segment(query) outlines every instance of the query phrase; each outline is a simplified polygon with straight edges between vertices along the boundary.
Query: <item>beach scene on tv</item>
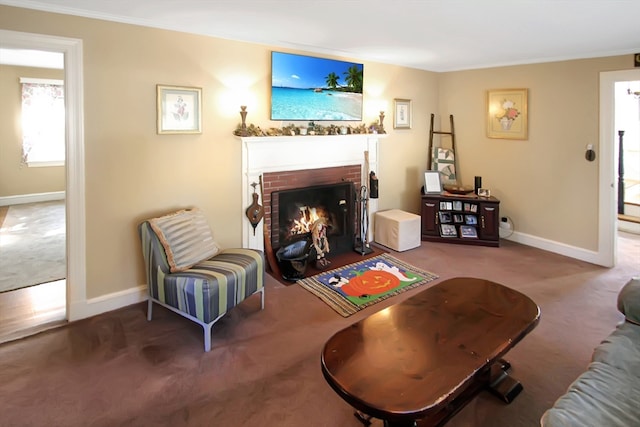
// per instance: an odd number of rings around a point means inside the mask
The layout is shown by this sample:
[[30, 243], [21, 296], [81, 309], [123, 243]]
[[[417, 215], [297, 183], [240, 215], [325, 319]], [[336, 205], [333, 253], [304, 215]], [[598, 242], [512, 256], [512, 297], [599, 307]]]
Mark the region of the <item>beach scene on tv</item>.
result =
[[363, 91], [363, 64], [299, 55], [276, 52], [272, 52], [271, 120], [340, 121], [362, 121]]

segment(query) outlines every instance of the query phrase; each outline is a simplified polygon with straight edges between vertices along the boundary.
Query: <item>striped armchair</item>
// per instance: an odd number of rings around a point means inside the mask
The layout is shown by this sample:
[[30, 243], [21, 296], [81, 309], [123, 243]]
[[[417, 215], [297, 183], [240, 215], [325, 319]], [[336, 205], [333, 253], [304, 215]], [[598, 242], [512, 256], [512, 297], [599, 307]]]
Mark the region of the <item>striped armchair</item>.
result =
[[261, 308], [264, 309], [264, 257], [263, 252], [251, 249], [220, 249], [213, 240], [203, 215], [197, 210], [183, 210], [163, 217], [147, 220], [140, 224], [138, 228], [141, 241], [149, 293], [147, 318], [150, 322], [152, 315], [152, 303], [157, 303], [201, 325], [204, 329], [204, 343], [205, 351], [210, 351], [212, 327], [226, 312], [253, 294], [261, 292]]

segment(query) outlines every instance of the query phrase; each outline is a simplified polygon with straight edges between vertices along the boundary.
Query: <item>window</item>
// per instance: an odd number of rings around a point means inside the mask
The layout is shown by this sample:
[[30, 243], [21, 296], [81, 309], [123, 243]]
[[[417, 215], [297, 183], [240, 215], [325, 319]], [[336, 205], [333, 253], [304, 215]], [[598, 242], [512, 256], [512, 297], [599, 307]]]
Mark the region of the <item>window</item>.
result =
[[21, 78], [22, 90], [22, 100], [23, 162], [30, 166], [55, 166], [64, 165], [65, 159], [65, 118], [64, 85], [63, 80], [53, 80]]

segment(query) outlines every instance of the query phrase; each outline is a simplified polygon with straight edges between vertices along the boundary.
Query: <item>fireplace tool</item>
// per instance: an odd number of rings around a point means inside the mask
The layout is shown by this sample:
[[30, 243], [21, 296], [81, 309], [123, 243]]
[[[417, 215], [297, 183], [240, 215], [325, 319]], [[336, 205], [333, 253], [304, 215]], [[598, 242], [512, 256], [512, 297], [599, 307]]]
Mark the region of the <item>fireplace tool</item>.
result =
[[359, 253], [362, 255], [368, 254], [373, 252], [369, 245], [368, 238], [368, 230], [369, 226], [368, 213], [368, 191], [366, 186], [361, 186], [359, 196], [355, 197], [358, 204], [358, 222], [359, 236], [356, 237], [356, 241], [354, 247], [355, 252]]
[[246, 209], [246, 214], [253, 228], [253, 233], [255, 237], [255, 229], [262, 219], [264, 215], [264, 208], [258, 202], [258, 194], [256, 193], [256, 189], [257, 183], [253, 182], [251, 185], [253, 188], [253, 195], [252, 193], [253, 200], [252, 204]]

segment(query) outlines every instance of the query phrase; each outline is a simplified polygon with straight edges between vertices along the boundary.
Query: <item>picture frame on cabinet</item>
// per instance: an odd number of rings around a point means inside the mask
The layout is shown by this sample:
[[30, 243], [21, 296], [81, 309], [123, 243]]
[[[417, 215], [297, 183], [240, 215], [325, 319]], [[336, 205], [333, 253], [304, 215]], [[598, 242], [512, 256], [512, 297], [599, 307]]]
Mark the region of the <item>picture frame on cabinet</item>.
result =
[[442, 186], [440, 178], [440, 173], [437, 171], [425, 171], [424, 174], [424, 194], [440, 194], [442, 191]]
[[156, 102], [157, 114], [157, 134], [198, 134], [202, 133], [201, 124], [201, 107], [202, 89], [198, 87], [194, 87], [163, 85], [156, 85], [157, 98]]
[[452, 222], [452, 218], [451, 213], [447, 212], [438, 212], [439, 216], [440, 223], [450, 223]]
[[444, 237], [457, 237], [457, 231], [455, 226], [450, 224], [441, 224], [440, 226], [441, 236]]
[[411, 129], [411, 99], [397, 99], [397, 97], [394, 101], [394, 129]]
[[467, 225], [461, 225], [460, 228], [460, 236], [463, 238], [478, 238], [476, 227]]

